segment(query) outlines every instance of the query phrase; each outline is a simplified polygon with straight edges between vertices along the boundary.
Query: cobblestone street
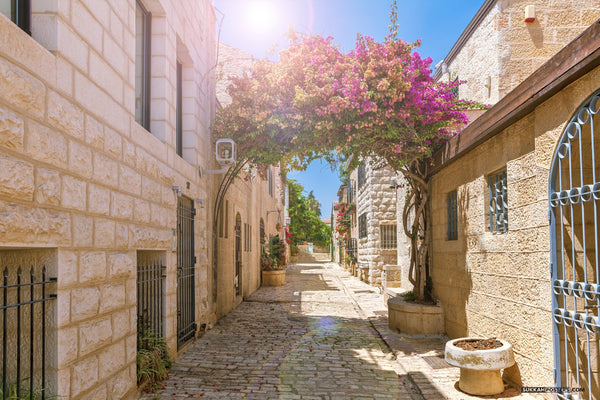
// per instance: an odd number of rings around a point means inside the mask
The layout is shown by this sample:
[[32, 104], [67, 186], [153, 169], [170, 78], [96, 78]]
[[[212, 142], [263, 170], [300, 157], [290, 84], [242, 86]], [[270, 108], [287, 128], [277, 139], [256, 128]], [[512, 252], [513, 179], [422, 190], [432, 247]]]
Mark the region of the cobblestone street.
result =
[[[440, 357], [444, 338], [406, 338], [387, 330], [387, 312], [378, 289], [363, 283], [335, 264], [315, 261], [292, 264], [287, 268], [286, 283], [284, 287], [263, 287], [221, 320], [181, 356], [173, 366], [164, 390], [160, 393], [143, 395], [143, 399], [182, 399], [186, 398], [243, 399], [455, 399], [470, 399], [475, 398], [456, 391], [454, 385], [458, 376], [458, 368], [448, 368]], [[533, 398], [520, 396], [516, 390], [509, 388], [501, 397]]]

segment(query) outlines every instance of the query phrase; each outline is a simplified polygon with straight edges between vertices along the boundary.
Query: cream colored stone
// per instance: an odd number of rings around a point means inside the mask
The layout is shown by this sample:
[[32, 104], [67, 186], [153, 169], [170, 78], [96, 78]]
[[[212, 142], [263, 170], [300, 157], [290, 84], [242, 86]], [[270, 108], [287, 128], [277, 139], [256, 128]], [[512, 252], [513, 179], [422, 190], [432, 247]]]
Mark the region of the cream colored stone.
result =
[[4, 98], [9, 103], [37, 117], [43, 117], [45, 109], [45, 97], [46, 89], [44, 85], [41, 81], [22, 69], [4, 59], [0, 58], [0, 98]]
[[147, 201], [140, 199], [136, 198], [134, 206], [134, 220], [138, 222], [146, 223], [150, 221], [150, 205]]
[[60, 168], [67, 168], [67, 140], [63, 135], [31, 120], [28, 123], [28, 127], [26, 143], [26, 154], [35, 160], [48, 163]]
[[112, 187], [116, 187], [118, 184], [118, 163], [115, 161], [97, 152], [93, 154], [93, 175], [94, 179], [107, 186]]
[[17, 151], [23, 151], [24, 137], [24, 124], [23, 119], [11, 111], [3, 107], [0, 107], [0, 146]]
[[111, 215], [114, 217], [129, 220], [131, 220], [133, 216], [133, 212], [134, 198], [128, 195], [123, 194], [115, 192], [112, 193]]
[[48, 95], [48, 111], [48, 121], [54, 126], [68, 134], [79, 139], [84, 139], [84, 115], [82, 110], [64, 97], [53, 91], [50, 91]]
[[66, 208], [70, 208], [82, 211], [86, 211], [87, 195], [87, 186], [86, 182], [73, 177], [72, 176], [64, 175], [62, 179], [61, 205]]
[[110, 248], [114, 247], [115, 243], [115, 221], [101, 218], [94, 218], [94, 245], [98, 248]]
[[79, 351], [81, 355], [89, 354], [106, 345], [112, 340], [112, 325], [110, 316], [104, 318], [98, 319], [90, 322], [81, 324], [79, 330]]
[[129, 310], [123, 310], [117, 311], [112, 313], [112, 317], [113, 335], [112, 340], [115, 341], [124, 337], [130, 334], [130, 324], [129, 322], [130, 318], [130, 314]]
[[130, 389], [136, 385], [136, 380], [131, 377], [129, 373], [122, 373], [112, 378], [107, 384], [108, 390], [112, 397], [116, 399], [123, 398], [126, 396], [128, 391], [132, 391]]
[[76, 363], [72, 368], [71, 387], [71, 399], [77, 396], [82, 392], [95, 386], [98, 381], [98, 360], [94, 355]]
[[118, 284], [114, 283], [116, 284], [105, 285], [101, 287], [100, 313], [109, 312], [120, 308], [125, 305], [125, 288], [124, 284]]
[[119, 175], [119, 186], [122, 190], [135, 195], [141, 195], [141, 175], [136, 172], [132, 169], [126, 166], [121, 165]]
[[114, 278], [130, 277], [134, 276], [135, 272], [135, 262], [132, 256], [128, 253], [113, 253], [108, 255], [108, 267], [110, 276]]
[[137, 226], [131, 225], [129, 233], [130, 245], [134, 248], [148, 248], [171, 249], [171, 230], [149, 228], [147, 227]]
[[90, 252], [85, 252], [80, 255], [80, 266], [79, 277], [80, 283], [87, 283], [97, 281], [106, 277], [106, 256], [104, 252], [98, 251], [88, 251]]
[[115, 238], [116, 242], [116, 249], [124, 249], [129, 248], [129, 229], [128, 224], [124, 223], [119, 223], [119, 221], [116, 225], [116, 234]]
[[87, 115], [85, 117], [85, 132], [86, 142], [94, 147], [99, 150], [103, 150], [105, 138], [103, 125], [91, 116]]
[[70, 217], [67, 213], [39, 208], [31, 208], [15, 204], [8, 204], [0, 201], [0, 242], [7, 244], [25, 244], [29, 243], [34, 239], [39, 246], [40, 244], [61, 245], [70, 244], [71, 236], [71, 221]]
[[57, 326], [60, 327], [65, 326], [69, 324], [71, 320], [72, 311], [71, 306], [70, 292], [67, 290], [62, 290], [58, 289], [57, 294], [56, 304]]
[[98, 288], [93, 286], [88, 286], [88, 287], [73, 289], [71, 293], [71, 317], [73, 322], [74, 322], [89, 318], [97, 315], [99, 303], [100, 293]]
[[34, 192], [34, 168], [32, 164], [22, 161], [6, 155], [0, 154], [0, 171], [3, 171], [0, 175], [0, 195], [16, 199], [28, 201], [32, 201]]
[[[79, 2], [72, 3], [71, 13], [77, 17], [72, 19], [72, 26], [79, 36], [93, 47], [96, 51], [101, 52], [102, 50], [102, 42], [103, 28], [84, 6]], [[95, 77], [98, 81], [102, 81], [103, 76], [96, 76], [92, 73], [94, 64], [96, 60], [92, 59], [90, 61], [90, 74]], [[95, 52], [90, 52], [90, 58], [94, 53]]]
[[161, 189], [157, 182], [153, 180], [149, 179], [145, 177], [142, 177], [142, 197], [147, 200], [157, 203], [161, 201]]
[[125, 365], [126, 354], [124, 352], [124, 341], [120, 341], [116, 343], [105, 349], [100, 353], [98, 357], [99, 361], [99, 373], [100, 379], [104, 379], [111, 375], [116, 371], [122, 370]]
[[88, 179], [92, 177], [93, 172], [92, 163], [92, 152], [89, 147], [83, 145], [78, 142], [71, 140], [69, 143], [69, 159], [68, 164], [70, 169], [81, 176]]
[[71, 27], [62, 20], [58, 18], [57, 23], [57, 34], [58, 38], [57, 53], [75, 65], [79, 70], [87, 72], [88, 70], [88, 45], [73, 31]]
[[80, 247], [91, 247], [93, 243], [93, 218], [87, 216], [81, 215], [73, 215], [72, 219], [73, 233], [73, 245]]
[[78, 281], [78, 256], [77, 252], [73, 251], [63, 250], [58, 250], [58, 260], [59, 270], [57, 278], [58, 287], [63, 288], [72, 285]]
[[88, 208], [91, 213], [101, 214], [107, 216], [110, 214], [110, 191], [107, 189], [97, 185], [89, 184], [88, 187], [89, 196], [88, 201]]
[[73, 361], [78, 357], [78, 338], [77, 327], [69, 327], [71, 328], [61, 329], [57, 332], [57, 347], [61, 349], [61, 351], [57, 352], [57, 365], [59, 369], [64, 366]]
[[104, 150], [109, 154], [118, 159], [120, 159], [122, 155], [122, 142], [121, 135], [113, 129], [106, 127], [105, 130], [105, 135]]

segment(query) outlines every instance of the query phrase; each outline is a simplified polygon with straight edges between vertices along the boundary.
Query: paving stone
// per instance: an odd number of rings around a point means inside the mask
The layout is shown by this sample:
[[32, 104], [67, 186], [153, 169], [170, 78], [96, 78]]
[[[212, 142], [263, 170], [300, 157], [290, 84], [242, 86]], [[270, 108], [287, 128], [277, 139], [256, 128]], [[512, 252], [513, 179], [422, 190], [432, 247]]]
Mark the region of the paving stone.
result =
[[[459, 370], [452, 367], [435, 369], [422, 357], [443, 355], [446, 336], [408, 337], [389, 331], [387, 323], [387, 313], [380, 290], [361, 281], [333, 263], [307, 259], [287, 267], [285, 286], [261, 288], [216, 324], [181, 355], [171, 368], [170, 379], [164, 382], [165, 389], [158, 393], [142, 395], [142, 400], [191, 398], [214, 399], [303, 399], [307, 400], [368, 399], [478, 399], [456, 390]], [[494, 398], [533, 399], [537, 397], [521, 395], [514, 388], [508, 388], [507, 396]]]

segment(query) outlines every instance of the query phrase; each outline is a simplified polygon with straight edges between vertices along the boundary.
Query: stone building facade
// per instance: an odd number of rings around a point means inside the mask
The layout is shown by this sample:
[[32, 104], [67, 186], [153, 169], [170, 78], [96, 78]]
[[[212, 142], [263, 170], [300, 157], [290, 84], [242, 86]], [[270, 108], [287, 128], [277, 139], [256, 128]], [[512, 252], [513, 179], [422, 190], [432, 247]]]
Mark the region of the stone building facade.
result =
[[[597, 149], [589, 142], [595, 133], [588, 120], [597, 118], [580, 106], [595, 110], [594, 94], [600, 87], [599, 55], [600, 3], [487, 1], [446, 58], [448, 71], [458, 71], [458, 78], [467, 82], [460, 88], [460, 97], [496, 104], [483, 113], [436, 155], [434, 171], [431, 177], [431, 201], [433, 249], [431, 270], [435, 295], [444, 309], [446, 333], [452, 338], [464, 336], [495, 337], [506, 339], [514, 345], [516, 365], [504, 371], [505, 379], [524, 386], [564, 386], [585, 388], [584, 399], [596, 398], [600, 393], [596, 378], [598, 373], [598, 321], [594, 310], [599, 295], [590, 288], [588, 296], [556, 287], [557, 283], [596, 285], [598, 265], [593, 261], [598, 245], [589, 237], [597, 223], [591, 219], [590, 198], [583, 196], [580, 201], [588, 216], [575, 218], [562, 213], [558, 199], [551, 207], [549, 192], [561, 173], [579, 176], [572, 184], [577, 194], [585, 184], [594, 185], [591, 172], [598, 169], [579, 155], [583, 169], [556, 166], [559, 160], [576, 151], [596, 153]], [[524, 6], [535, 4], [536, 22], [524, 22]], [[577, 124], [586, 138], [582, 144], [571, 139]], [[490, 76], [491, 87], [483, 89], [485, 76]], [[573, 254], [571, 259], [561, 261], [561, 254]], [[588, 323], [572, 325], [578, 317]], [[438, 78], [445, 79], [440, 67]], [[581, 119], [572, 119], [577, 112]]]
[[396, 173], [388, 168], [376, 166], [368, 161], [351, 173], [351, 182], [356, 185], [356, 235], [358, 247], [357, 256], [359, 268], [366, 268], [362, 278], [373, 285], [382, 286], [382, 277], [384, 265], [395, 265], [397, 260], [397, 234], [396, 193], [394, 189], [389, 187], [396, 178]]
[[[0, 240], [0, 260], [10, 284], [20, 267], [31, 268], [50, 296], [46, 303], [44, 330], [36, 325], [35, 338], [46, 337], [45, 382], [47, 393], [66, 398], [137, 398], [136, 349], [141, 326], [151, 325], [165, 340], [173, 357], [202, 329], [209, 328], [218, 318], [235, 306], [238, 297], [231, 294], [238, 285], [246, 296], [260, 284], [259, 256], [261, 219], [267, 234], [274, 233], [277, 213], [267, 212], [281, 207], [282, 180], [277, 168], [271, 168], [263, 179], [250, 173], [249, 180], [236, 182], [228, 194], [229, 208], [227, 222], [229, 239], [217, 239], [221, 248], [218, 281], [214, 282], [212, 247], [213, 200], [219, 178], [198, 172], [215, 167], [210, 127], [217, 105], [215, 89], [217, 62], [214, 8], [209, 0], [110, 0], [31, 0], [31, 17], [22, 21], [4, 6], [0, 11]], [[235, 281], [231, 244], [238, 213], [240, 217], [244, 265], [239, 284]], [[14, 325], [6, 325], [10, 356], [15, 354]], [[36, 365], [33, 372], [23, 368], [20, 376], [39, 374], [38, 352], [42, 351], [35, 343]], [[17, 320], [16, 307], [5, 312], [9, 321]], [[10, 301], [18, 302], [15, 288], [7, 291]], [[8, 379], [16, 379], [16, 368], [9, 366]], [[23, 317], [40, 311], [22, 311]], [[46, 278], [41, 279], [41, 268], [46, 268]], [[217, 302], [211, 295], [217, 285]]]

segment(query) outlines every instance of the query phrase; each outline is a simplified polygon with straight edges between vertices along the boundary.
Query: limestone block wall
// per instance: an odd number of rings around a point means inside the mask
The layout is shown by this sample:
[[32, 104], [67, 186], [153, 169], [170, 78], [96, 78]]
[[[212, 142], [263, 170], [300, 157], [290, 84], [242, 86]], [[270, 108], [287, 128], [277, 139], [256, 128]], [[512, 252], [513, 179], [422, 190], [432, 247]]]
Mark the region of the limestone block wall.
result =
[[[563, 0], [549, 2], [544, 0], [498, 0], [474, 31], [470, 37], [452, 59], [447, 59], [448, 71], [441, 79], [445, 80], [457, 78], [467, 82], [460, 87], [460, 98], [475, 100], [485, 104], [494, 104], [517, 86], [527, 77], [592, 24], [600, 17], [600, 2], [596, 1], [582, 2]], [[535, 6], [536, 21], [529, 23], [524, 22], [524, 10], [527, 5]], [[485, 86], [489, 77], [490, 88]]]
[[397, 200], [395, 190], [390, 188], [390, 181], [396, 177], [395, 173], [388, 168], [375, 168], [367, 162], [365, 166], [366, 181], [364, 185], [357, 188], [356, 202], [357, 206], [356, 215], [358, 219], [362, 214], [366, 214], [367, 228], [367, 235], [363, 238], [359, 238], [357, 226], [358, 250], [358, 263], [367, 263], [369, 267], [369, 283], [379, 286], [381, 284], [383, 264], [395, 264], [397, 260], [396, 250], [382, 250], [380, 244], [380, 225], [388, 224], [397, 225], [396, 204]]
[[[173, 246], [177, 217], [177, 194], [171, 186], [179, 186], [185, 197], [208, 200], [209, 182], [198, 177], [198, 166], [206, 167], [210, 153], [209, 128], [215, 108], [214, 75], [212, 68], [215, 63], [214, 12], [210, 1], [183, 0], [176, 3], [162, 0], [141, 0], [152, 15], [152, 40], [151, 118], [150, 133], [135, 121], [135, 1], [54, 0], [32, 3], [32, 38], [0, 14], [0, 169], [0, 249], [51, 249], [55, 252], [57, 284], [55, 342], [51, 349], [58, 357], [49, 368], [56, 371], [55, 393], [64, 398], [136, 398], [136, 259], [138, 250], [151, 250], [163, 253], [166, 264], [165, 332], [170, 351], [176, 353], [176, 256]], [[208, 207], [198, 207], [195, 222], [196, 286], [196, 320], [199, 324], [208, 321], [212, 312], [208, 292]], [[183, 158], [175, 154], [176, 60], [184, 64], [184, 130]]]
[[[262, 250], [260, 240], [260, 220], [264, 222], [266, 242], [270, 236], [279, 234], [280, 238], [284, 239], [284, 208], [283, 197], [284, 181], [280, 176], [280, 168], [276, 166], [271, 166], [272, 188], [270, 192], [268, 176], [262, 176], [255, 170], [245, 169], [226, 194], [224, 204], [224, 233], [218, 236], [218, 285], [216, 311], [219, 317], [226, 314], [260, 287], [261, 281], [260, 255]], [[235, 230], [236, 218], [239, 213], [241, 221], [242, 249], [242, 264], [241, 273], [237, 283], [240, 287], [239, 294], [236, 294], [235, 247]], [[246, 237], [245, 223], [249, 226], [250, 231], [249, 238]], [[245, 240], [249, 240], [250, 248], [246, 251]], [[282, 224], [278, 231], [277, 227], [278, 223]]]
[[[450, 337], [472, 336], [499, 337], [513, 343], [518, 368], [508, 369], [508, 378], [525, 386], [553, 384], [552, 368], [553, 358], [550, 278], [549, 274], [550, 242], [548, 223], [548, 193], [549, 170], [558, 138], [578, 106], [600, 86], [600, 69], [597, 68], [563, 90], [537, 108], [530, 114], [441, 170], [431, 180], [433, 231], [433, 261], [432, 272], [435, 296], [441, 300], [444, 308], [446, 331]], [[487, 175], [505, 167], [508, 171], [508, 232], [504, 234], [493, 234], [487, 230]], [[446, 194], [454, 190], [458, 190], [458, 240], [446, 240], [447, 219]]]

